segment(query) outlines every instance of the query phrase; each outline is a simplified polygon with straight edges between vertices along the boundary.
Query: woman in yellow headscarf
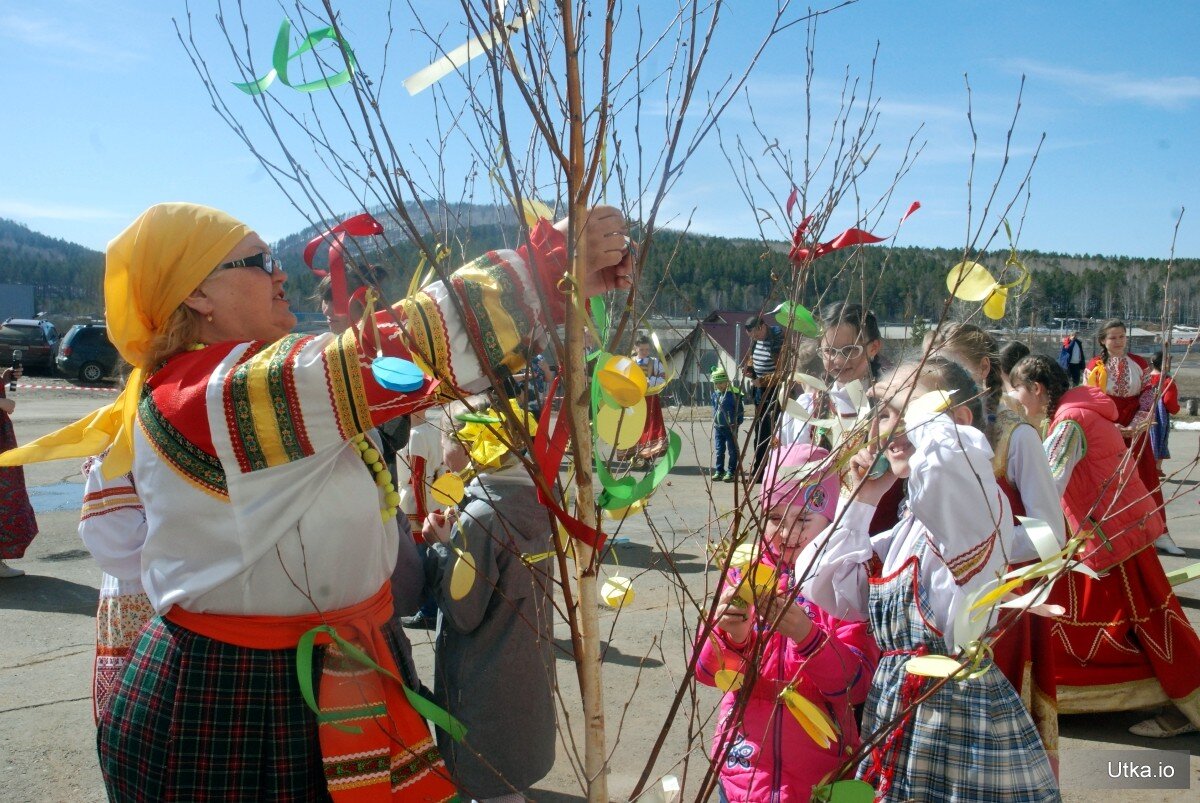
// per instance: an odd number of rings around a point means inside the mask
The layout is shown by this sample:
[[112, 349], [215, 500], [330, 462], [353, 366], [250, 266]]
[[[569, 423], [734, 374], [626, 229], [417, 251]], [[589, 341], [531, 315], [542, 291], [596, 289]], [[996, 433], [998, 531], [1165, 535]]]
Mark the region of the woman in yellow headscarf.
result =
[[[383, 524], [396, 508], [387, 470], [363, 434], [385, 420], [486, 386], [488, 370], [519, 365], [521, 353], [563, 314], [560, 280], [567, 263], [562, 227], [541, 220], [522, 249], [489, 253], [395, 306], [402, 328], [387, 310], [377, 318], [383, 352], [400, 358], [416, 355], [433, 373], [415, 393], [399, 394], [375, 383], [369, 366], [377, 348], [373, 332], [294, 336], [283, 270], [261, 237], [224, 212], [188, 203], [154, 205], [108, 245], [105, 288], [109, 335], [134, 372], [116, 402], [57, 432], [0, 456], [0, 465], [108, 453], [99, 468], [109, 478], [132, 471], [147, 515], [139, 576], [155, 612], [100, 723], [99, 758], [110, 796], [120, 800], [227, 798], [273, 800], [314, 798], [444, 800], [455, 794], [423, 717], [453, 732], [457, 724], [402, 685], [379, 628], [393, 613], [388, 582], [397, 553], [394, 528]], [[628, 286], [624, 220], [616, 209], [591, 209], [585, 227], [589, 293]], [[106, 572], [128, 565], [127, 545], [88, 544]]]

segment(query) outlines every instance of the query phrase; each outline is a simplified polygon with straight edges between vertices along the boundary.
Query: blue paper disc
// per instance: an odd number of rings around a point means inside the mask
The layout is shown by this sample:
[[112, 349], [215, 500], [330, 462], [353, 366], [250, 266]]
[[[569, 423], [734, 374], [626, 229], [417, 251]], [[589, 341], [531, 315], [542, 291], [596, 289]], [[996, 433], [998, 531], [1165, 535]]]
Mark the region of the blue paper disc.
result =
[[425, 375], [413, 362], [396, 357], [382, 356], [374, 359], [371, 364], [372, 374], [379, 385], [389, 390], [406, 393], [418, 390], [422, 387], [426, 379]]

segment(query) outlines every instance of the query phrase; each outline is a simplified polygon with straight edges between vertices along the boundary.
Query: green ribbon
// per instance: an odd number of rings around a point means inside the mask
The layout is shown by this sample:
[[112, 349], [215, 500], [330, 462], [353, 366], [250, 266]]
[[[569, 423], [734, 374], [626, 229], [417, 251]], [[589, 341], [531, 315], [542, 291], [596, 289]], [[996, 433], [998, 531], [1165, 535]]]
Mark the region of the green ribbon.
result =
[[[285, 18], [281, 24], [274, 47], [272, 62], [274, 68], [261, 78], [251, 82], [242, 83], [234, 82], [234, 86], [249, 95], [262, 94], [277, 78], [285, 85], [299, 91], [309, 93], [324, 89], [331, 89], [349, 82], [357, 65], [353, 52], [348, 43], [338, 35], [332, 27], [321, 28], [310, 33], [294, 52], [290, 52], [291, 23]], [[338, 43], [344, 53], [349, 66], [345, 69], [331, 76], [326, 76], [314, 81], [298, 84], [291, 83], [288, 76], [288, 62], [313, 50], [316, 45], [327, 39], [333, 39]]]
[[380, 716], [386, 713], [386, 706], [380, 705], [333, 713], [322, 712], [317, 703], [313, 682], [313, 651], [316, 635], [326, 632], [347, 658], [391, 678], [400, 684], [409, 703], [424, 718], [432, 722], [457, 741], [461, 742], [466, 732], [465, 726], [445, 710], [407, 687], [399, 677], [376, 663], [362, 649], [342, 638], [332, 626], [321, 625], [311, 629], [302, 635], [297, 645], [297, 675], [302, 695], [307, 704], [316, 715], [318, 723], [327, 724], [349, 733], [362, 733], [361, 727], [341, 725], [338, 720], [358, 717], [364, 714]]

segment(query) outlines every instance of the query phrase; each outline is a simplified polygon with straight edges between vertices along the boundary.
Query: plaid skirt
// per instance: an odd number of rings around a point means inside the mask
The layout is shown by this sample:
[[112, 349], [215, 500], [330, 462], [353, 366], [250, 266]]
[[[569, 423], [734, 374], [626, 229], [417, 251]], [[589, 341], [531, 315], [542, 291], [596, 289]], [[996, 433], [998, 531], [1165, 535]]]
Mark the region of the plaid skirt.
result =
[[[295, 650], [254, 650], [219, 642], [155, 617], [143, 632], [129, 666], [107, 709], [102, 711], [98, 735], [100, 765], [110, 799], [124, 801], [328, 801], [315, 716], [303, 701], [297, 679]], [[323, 647], [314, 650], [314, 677], [319, 672]]]
[[[910, 716], [877, 747], [859, 769], [859, 776], [876, 786], [877, 800], [896, 801], [999, 803], [1030, 803], [1061, 800], [1051, 765], [1029, 715], [1012, 686], [994, 665], [979, 677], [958, 682], [951, 681], [913, 710]], [[890, 721], [936, 681], [906, 673], [906, 660], [919, 653], [948, 654], [944, 638], [925, 623], [933, 621], [925, 588], [920, 581], [918, 561], [923, 555], [915, 556], [890, 577], [870, 578], [870, 614], [872, 630], [883, 653], [865, 706], [862, 727], [864, 739]]]

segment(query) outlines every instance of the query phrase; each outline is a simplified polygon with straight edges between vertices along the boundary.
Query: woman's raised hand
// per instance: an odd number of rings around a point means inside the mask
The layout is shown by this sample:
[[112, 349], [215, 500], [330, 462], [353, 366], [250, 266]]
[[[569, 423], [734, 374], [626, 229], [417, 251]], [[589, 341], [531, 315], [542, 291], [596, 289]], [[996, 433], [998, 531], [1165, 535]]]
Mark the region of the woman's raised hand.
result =
[[[588, 297], [616, 289], [629, 289], [632, 285], [633, 260], [627, 236], [627, 224], [622, 213], [615, 207], [602, 205], [588, 209], [581, 233], [587, 261], [587, 274], [584, 291]], [[555, 223], [555, 228], [566, 235], [569, 228], [569, 219], [565, 218]]]

